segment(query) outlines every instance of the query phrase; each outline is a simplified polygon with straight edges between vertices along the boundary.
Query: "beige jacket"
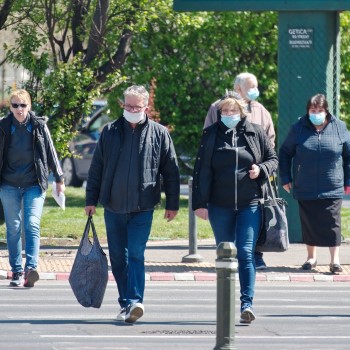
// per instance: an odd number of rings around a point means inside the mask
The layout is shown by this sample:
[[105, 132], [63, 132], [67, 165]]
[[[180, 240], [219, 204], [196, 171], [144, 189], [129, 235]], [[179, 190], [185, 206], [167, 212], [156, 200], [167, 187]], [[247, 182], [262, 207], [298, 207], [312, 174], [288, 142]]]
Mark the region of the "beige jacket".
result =
[[[273, 122], [270, 114], [263, 105], [256, 101], [250, 101], [249, 106], [249, 110], [250, 110], [247, 114], [247, 119], [249, 122], [261, 125], [264, 130], [268, 136], [274, 148], [275, 146], [275, 132]], [[222, 100], [218, 100], [211, 105], [208, 111], [207, 115], [205, 119], [204, 128], [208, 127], [217, 121], [217, 112], [218, 110], [217, 105]]]

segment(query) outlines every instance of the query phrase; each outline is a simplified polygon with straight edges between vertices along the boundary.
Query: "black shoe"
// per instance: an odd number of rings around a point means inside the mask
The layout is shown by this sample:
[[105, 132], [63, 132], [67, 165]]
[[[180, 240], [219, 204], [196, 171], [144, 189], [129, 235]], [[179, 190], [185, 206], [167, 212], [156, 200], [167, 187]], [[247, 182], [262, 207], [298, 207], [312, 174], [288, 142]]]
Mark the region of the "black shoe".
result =
[[335, 273], [339, 273], [343, 271], [343, 270], [340, 264], [330, 264], [330, 272]]
[[310, 270], [314, 268], [316, 268], [317, 264], [317, 260], [315, 260], [315, 262], [313, 264], [308, 261], [307, 261], [300, 267], [304, 270]]
[[256, 270], [266, 270], [267, 268], [267, 266], [262, 257], [263, 256], [254, 255], [255, 264]]
[[23, 286], [24, 279], [24, 275], [23, 272], [13, 272], [12, 274], [12, 278], [10, 284], [10, 286], [19, 287]]
[[36, 269], [30, 269], [25, 272], [24, 283], [24, 287], [33, 287], [35, 282], [37, 282], [39, 279], [39, 275]]

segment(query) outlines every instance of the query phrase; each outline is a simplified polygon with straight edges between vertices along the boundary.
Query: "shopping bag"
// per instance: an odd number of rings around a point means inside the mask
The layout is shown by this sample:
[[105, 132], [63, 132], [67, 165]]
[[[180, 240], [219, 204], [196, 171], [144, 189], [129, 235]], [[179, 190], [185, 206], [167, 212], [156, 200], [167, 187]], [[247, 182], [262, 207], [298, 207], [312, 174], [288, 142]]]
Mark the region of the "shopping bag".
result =
[[[101, 306], [104, 296], [108, 280], [108, 264], [106, 255], [100, 245], [96, 232], [92, 218], [93, 217], [89, 215], [86, 225], [69, 277], [69, 282], [77, 300], [82, 306], [98, 308]], [[89, 239], [90, 227], [92, 229], [93, 237], [93, 243]]]
[[285, 252], [289, 247], [288, 225], [286, 211], [287, 202], [282, 198], [278, 198], [277, 185], [274, 186], [275, 190], [273, 190], [270, 178], [265, 185], [267, 185], [263, 191], [264, 195], [261, 201], [262, 211], [262, 222], [260, 234], [256, 246], [256, 250], [260, 252]]

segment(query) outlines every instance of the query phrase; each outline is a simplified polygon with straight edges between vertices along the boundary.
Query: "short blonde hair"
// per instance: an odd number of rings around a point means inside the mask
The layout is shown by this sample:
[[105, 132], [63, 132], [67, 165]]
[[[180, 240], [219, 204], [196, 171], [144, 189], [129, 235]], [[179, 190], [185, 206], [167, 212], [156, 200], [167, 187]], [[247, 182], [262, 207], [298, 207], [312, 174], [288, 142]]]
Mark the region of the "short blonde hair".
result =
[[13, 98], [17, 97], [19, 99], [24, 100], [31, 108], [31, 98], [29, 94], [26, 90], [22, 89], [17, 89], [12, 92], [10, 96], [9, 101], [11, 103]]
[[224, 99], [219, 102], [218, 107], [220, 111], [222, 110], [224, 106], [234, 107], [237, 104], [240, 111], [240, 115], [243, 116], [245, 115], [244, 110], [246, 106], [245, 102], [242, 100], [237, 99], [232, 97], [229, 97]]

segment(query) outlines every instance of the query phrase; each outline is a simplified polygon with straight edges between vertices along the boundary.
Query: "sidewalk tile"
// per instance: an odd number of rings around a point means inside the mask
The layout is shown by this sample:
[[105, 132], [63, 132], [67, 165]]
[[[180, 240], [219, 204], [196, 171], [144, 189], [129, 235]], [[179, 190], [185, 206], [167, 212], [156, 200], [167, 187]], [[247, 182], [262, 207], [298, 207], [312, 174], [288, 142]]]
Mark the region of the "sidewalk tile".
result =
[[298, 274], [294, 274], [296, 275], [291, 275], [290, 278], [291, 282], [314, 282], [314, 276], [310, 274], [306, 274], [302, 275]]
[[268, 282], [277, 281], [290, 281], [290, 275], [288, 274], [271, 274], [267, 275], [267, 280]]
[[195, 281], [216, 281], [216, 274], [214, 273], [206, 273], [196, 272], [195, 271], [194, 276]]
[[57, 278], [56, 273], [45, 272], [41, 272], [40, 275], [40, 279], [45, 280], [56, 280]]
[[174, 275], [172, 273], [160, 272], [151, 272], [150, 274], [152, 282], [153, 281], [173, 281], [174, 279]]
[[256, 281], [267, 281], [267, 275], [265, 274], [260, 273], [256, 274]]
[[71, 274], [68, 273], [57, 273], [56, 276], [56, 280], [60, 280], [63, 281], [61, 280], [67, 281], [69, 279], [69, 275]]
[[314, 276], [314, 280], [317, 282], [333, 282], [333, 276], [331, 275], [319, 275], [315, 274]]
[[333, 281], [336, 282], [350, 282], [350, 275], [334, 275], [333, 277]]
[[193, 281], [195, 280], [194, 275], [193, 273], [174, 273], [175, 282], [176, 281]]

